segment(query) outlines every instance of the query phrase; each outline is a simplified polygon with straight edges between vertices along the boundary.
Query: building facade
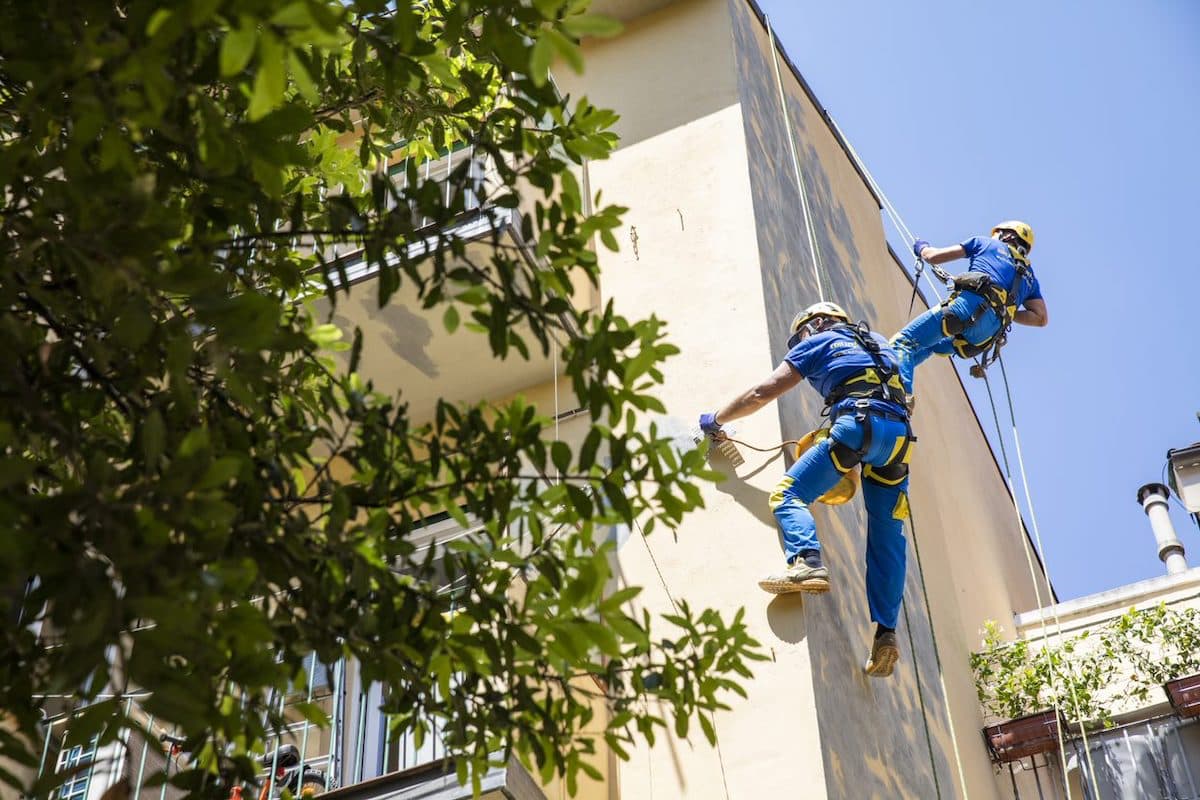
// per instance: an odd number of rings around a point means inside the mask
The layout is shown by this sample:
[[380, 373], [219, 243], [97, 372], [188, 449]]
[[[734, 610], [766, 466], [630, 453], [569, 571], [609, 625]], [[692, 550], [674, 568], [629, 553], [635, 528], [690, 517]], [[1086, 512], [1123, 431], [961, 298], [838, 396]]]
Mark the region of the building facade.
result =
[[[984, 724], [968, 662], [983, 623], [1037, 608], [1053, 597], [960, 379], [948, 361], [923, 366], [912, 468], [908, 574], [900, 629], [901, 663], [889, 680], [870, 679], [862, 673], [872, 631], [864, 591], [865, 514], [859, 501], [815, 510], [834, 590], [814, 598], [768, 596], [756, 586], [759, 576], [784, 564], [768, 496], [791, 458], [743, 451], [744, 465], [713, 458], [727, 480], [703, 487], [706, 508], [690, 516], [674, 536], [617, 529], [617, 573], [621, 581], [646, 587], [635, 608], [661, 614], [682, 598], [732, 614], [745, 606], [752, 633], [770, 653], [746, 686], [749, 696], [713, 718], [719, 744], [666, 737], [621, 762], [602, 749], [594, 762], [604, 779], [581, 785], [584, 800], [641, 800], [759, 798], [997, 798], [1008, 797], [978, 733]], [[559, 90], [619, 111], [620, 147], [611, 158], [583, 166], [585, 188], [627, 208], [619, 253], [603, 251], [600, 288], [580, 288], [580, 303], [614, 302], [624, 315], [662, 317], [682, 354], [666, 362], [662, 395], [668, 414], [650, 419], [689, 447], [695, 418], [766, 376], [786, 353], [787, 326], [795, 311], [825, 296], [887, 336], [905, 324], [913, 282], [886, 243], [878, 199], [827, 115], [776, 42], [759, 8], [750, 0], [596, 0], [593, 10], [621, 18], [626, 30], [616, 38], [584, 42], [586, 72], [557, 71]], [[574, 404], [554, 356], [513, 363], [491, 361], [485, 342], [463, 331], [452, 334], [401, 291], [384, 310], [375, 308], [372, 275], [347, 270], [356, 285], [337, 320], [364, 328], [364, 371], [385, 392], [403, 384], [415, 420], [439, 397], [471, 401], [523, 394], [561, 422], [557, 435], [567, 440], [587, 429], [570, 421]], [[312, 681], [279, 702], [320, 702], [335, 723], [321, 732], [300, 718], [275, 745], [295, 744], [305, 766], [322, 772], [325, 797], [361, 800], [450, 800], [469, 797], [432, 735], [422, 745], [393, 735], [378, 708], [383, 687], [361, 684], [353, 663], [314, 665]], [[42, 768], [93, 764], [60, 790], [62, 800], [94, 800], [125, 776], [136, 799], [174, 797], [174, 789], [143, 786], [144, 777], [171, 760], [169, 731], [145, 723], [168, 749], [136, 740], [108, 759], [69, 737], [70, 709], [49, 718]], [[737, 437], [767, 448], [820, 425], [821, 399], [803, 387], [737, 426]], [[560, 784], [541, 785], [516, 763], [494, 768], [484, 781], [484, 797], [553, 800], [567, 795]], [[516, 213], [476, 208], [455, 233], [466, 241], [501, 231], [520, 247]], [[461, 154], [425, 166], [426, 179], [433, 179]]]

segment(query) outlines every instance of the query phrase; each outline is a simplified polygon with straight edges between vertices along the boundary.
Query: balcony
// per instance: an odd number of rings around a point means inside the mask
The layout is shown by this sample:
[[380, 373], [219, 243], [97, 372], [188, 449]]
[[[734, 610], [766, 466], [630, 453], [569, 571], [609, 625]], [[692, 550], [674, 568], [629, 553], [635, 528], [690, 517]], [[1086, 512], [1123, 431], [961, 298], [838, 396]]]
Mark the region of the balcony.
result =
[[1200, 800], [1200, 719], [1170, 715], [1143, 720], [1089, 733], [1086, 747], [1078, 735], [1069, 736], [1065, 744], [1067, 794], [1058, 751], [1009, 762], [1001, 768], [1008, 774], [998, 776], [1003, 798], [1037, 797], [1046, 800], [1074, 797], [1089, 800], [1125, 800], [1129, 798], [1160, 798], [1174, 800]]
[[[388, 717], [379, 710], [385, 691], [379, 684], [361, 685], [353, 662], [327, 665], [311, 662], [308, 685], [295, 687], [279, 701], [287, 726], [268, 740], [267, 753], [259, 756], [264, 769], [259, 779], [274, 799], [282, 796], [285, 787], [296, 794], [302, 775], [316, 795], [343, 800], [466, 800], [472, 797], [471, 786], [459, 787], [454, 766], [442, 746], [440, 729], [434, 720], [420, 748], [410, 736], [393, 736]], [[74, 741], [70, 723], [84, 708], [70, 705], [47, 719], [39, 776], [49, 770], [65, 776], [50, 796], [54, 800], [97, 800], [124, 778], [130, 786], [129, 800], [178, 800], [184, 792], [173, 787], [150, 785], [150, 778], [165, 769], [169, 775], [188, 766], [189, 754], [182, 750], [175, 730], [142, 711], [134, 699], [125, 700], [127, 711], [153, 734], [150, 738], [126, 732], [121, 741], [97, 748], [96, 739]], [[545, 795], [521, 765], [514, 761], [503, 767], [494, 767], [482, 777], [483, 798], [514, 800], [545, 800]], [[330, 717], [331, 725], [323, 730], [309, 723], [296, 707], [301, 701], [316, 704]], [[247, 786], [241, 796], [247, 799], [258, 796], [259, 788]]]
[[[530, 347], [529, 360], [512, 350], [506, 360], [494, 358], [486, 336], [460, 327], [450, 334], [443, 323], [444, 305], [428, 310], [421, 307], [416, 286], [405, 279], [384, 308], [378, 308], [378, 268], [364, 263], [361, 250], [343, 248], [318, 251], [326, 260], [338, 260], [350, 289], [348, 295], [340, 295], [331, 318], [329, 301], [323, 298], [313, 304], [316, 318], [337, 325], [348, 342], [356, 325], [363, 330], [363, 351], [358, 373], [373, 382], [375, 389], [408, 403], [410, 419], [419, 424], [432, 418], [439, 398], [454, 403], [471, 403], [489, 399], [501, 399], [535, 386], [552, 383], [563, 372], [553, 353], [544, 356], [531, 336], [523, 336]], [[495, 170], [465, 147], [416, 167], [416, 173], [449, 195], [460, 193], [466, 210], [450, 222], [437, 228], [429, 218], [414, 216], [414, 222], [429, 233], [426, 238], [408, 244], [409, 257], [422, 257], [448, 239], [464, 243], [464, 258], [475, 265], [489, 265], [494, 247], [502, 247], [532, 265], [536, 263], [532, 245], [521, 237], [521, 209], [505, 209], [480, 203], [495, 187]], [[402, 163], [392, 167], [393, 180], [405, 185], [412, 171]], [[591, 287], [582, 281], [576, 287], [577, 303], [592, 303]], [[466, 185], [456, 185], [451, 178], [460, 167], [465, 169]], [[470, 309], [464, 305], [459, 310], [465, 323]], [[343, 365], [348, 364], [348, 356], [341, 354]]]
[[[454, 774], [444, 774], [441, 764], [428, 764], [393, 773], [380, 778], [352, 785], [322, 795], [328, 800], [470, 800], [474, 796], [470, 786], [460, 787]], [[513, 759], [504, 767], [494, 767], [482, 778], [480, 797], [484, 800], [546, 800], [546, 796], [523, 767]]]

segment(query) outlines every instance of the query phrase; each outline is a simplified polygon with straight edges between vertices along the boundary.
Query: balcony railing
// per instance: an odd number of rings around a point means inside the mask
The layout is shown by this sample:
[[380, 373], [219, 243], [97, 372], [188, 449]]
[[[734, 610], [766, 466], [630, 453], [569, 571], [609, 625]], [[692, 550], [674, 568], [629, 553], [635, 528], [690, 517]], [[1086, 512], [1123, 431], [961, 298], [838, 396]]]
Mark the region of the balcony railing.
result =
[[1106, 730], [1089, 733], [1086, 752], [1082, 739], [1072, 737], [1065, 745], [1067, 773], [1065, 782], [1057, 751], [1005, 764], [1004, 796], [1013, 798], [1034, 797], [1050, 800], [1072, 797], [1088, 800], [1126, 800], [1130, 798], [1165, 800], [1200, 800], [1200, 718], [1182, 718], [1172, 715], [1117, 726]]
[[[299, 776], [321, 776], [312, 787], [321, 792], [445, 762], [447, 756], [441, 740], [441, 726], [429, 720], [426, 735], [419, 748], [412, 734], [393, 734], [390, 717], [380, 710], [386, 691], [381, 684], [360, 685], [353, 664], [322, 665], [312, 657], [307, 665], [308, 685], [295, 686], [277, 702], [287, 725], [269, 737], [260, 781], [268, 787], [271, 798], [281, 797], [285, 786], [296, 793]], [[177, 730], [142, 710], [134, 698], [126, 698], [124, 710], [152, 734], [147, 737], [126, 730], [120, 741], [97, 748], [95, 737], [76, 742], [71, 732], [72, 722], [87, 706], [74, 706], [46, 719], [39, 777], [48, 770], [63, 775], [62, 782], [44, 800], [96, 800], [122, 779], [129, 781], [131, 800], [177, 800], [184, 791], [165, 785], [153, 785], [151, 778], [165, 771], [168, 777], [190, 763]], [[299, 709], [301, 702], [319, 707], [330, 719], [329, 727], [314, 726]], [[258, 796], [256, 788], [244, 798]]]

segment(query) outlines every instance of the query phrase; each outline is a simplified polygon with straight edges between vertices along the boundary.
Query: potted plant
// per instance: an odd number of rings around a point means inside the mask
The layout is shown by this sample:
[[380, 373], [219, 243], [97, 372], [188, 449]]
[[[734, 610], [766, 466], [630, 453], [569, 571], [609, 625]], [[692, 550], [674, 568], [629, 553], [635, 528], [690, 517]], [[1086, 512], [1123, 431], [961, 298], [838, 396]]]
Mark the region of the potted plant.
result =
[[984, 727], [983, 735], [993, 762], [1002, 763], [1057, 749], [1067, 722], [1060, 710], [1069, 710], [1080, 719], [1099, 719], [1106, 722], [1111, 718], [1107, 708], [1096, 700], [1096, 691], [1105, 683], [1100, 663], [1093, 655], [1077, 652], [1076, 640], [1068, 640], [1060, 645], [1033, 649], [1028, 641], [1003, 642], [999, 627], [990, 622], [985, 625], [983, 649], [971, 657], [978, 695], [986, 716], [999, 721]]
[[1140, 700], [1148, 701], [1152, 688], [1162, 686], [1172, 707], [1183, 717], [1200, 716], [1200, 608], [1175, 609], [1161, 604], [1157, 607], [1140, 610], [1133, 609], [1109, 623], [1101, 635], [1101, 642], [1108, 658], [1128, 663], [1134, 687], [1131, 693]]
[[1065, 721], [1060, 712], [1052, 709], [987, 726], [982, 731], [993, 762], [1004, 763], [1057, 749], [1062, 730], [1065, 726]]
[[1194, 674], [1168, 681], [1162, 685], [1172, 706], [1181, 717], [1193, 717], [1200, 716], [1200, 674]]

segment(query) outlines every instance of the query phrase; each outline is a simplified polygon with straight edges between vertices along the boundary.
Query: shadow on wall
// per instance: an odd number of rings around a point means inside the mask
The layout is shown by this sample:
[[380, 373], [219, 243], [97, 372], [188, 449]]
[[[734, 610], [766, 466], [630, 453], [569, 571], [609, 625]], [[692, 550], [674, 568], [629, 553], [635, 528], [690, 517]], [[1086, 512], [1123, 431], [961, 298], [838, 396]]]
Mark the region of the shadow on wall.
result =
[[[773, 355], [780, 360], [786, 351], [787, 327], [796, 311], [821, 299], [816, 273], [779, 98], [768, 37], [745, 0], [729, 0], [732, 17], [744, 124], [764, 287], [767, 296], [787, 301], [778, 309], [768, 309]], [[849, 217], [808, 135], [810, 121], [821, 129], [824, 125], [781, 59], [780, 67], [788, 103], [788, 117], [794, 134], [814, 232], [814, 242], [821, 275], [820, 287], [828, 300], [842, 304], [853, 318], [873, 322], [877, 315], [859, 265], [862, 258]]]
[[[862, 671], [873, 633], [865, 595], [865, 515], [860, 498], [838, 508], [815, 504], [813, 511], [834, 590], [796, 605], [773, 604], [768, 610], [772, 630], [784, 640], [801, 630], [808, 639], [829, 797], [934, 798], [953, 783], [946, 745], [949, 735], [926, 612], [911, 548], [905, 595], [905, 610], [900, 622], [901, 664], [890, 680], [868, 679]], [[787, 329], [794, 312], [820, 299], [793, 169], [767, 33], [745, 0], [728, 0], [732, 20], [762, 276], [774, 360], [778, 363], [786, 352]], [[781, 58], [790, 121], [793, 128], [814, 225], [826, 298], [842, 304], [854, 319], [874, 320], [877, 312], [859, 262], [863, 257], [849, 216], [811, 141], [814, 129], [824, 130], [824, 124]], [[797, 437], [821, 421], [821, 399], [805, 386], [780, 399], [779, 408], [785, 436]], [[747, 504], [766, 501], [745, 497]]]
[[[410, 364], [432, 380], [440, 375], [436, 364], [426, 350], [433, 339], [433, 331], [428, 321], [405, 307], [394, 302], [382, 308], [378, 306], [370, 292], [361, 291], [352, 293], [344, 302], [355, 303], [366, 312], [373, 330], [364, 330], [364, 340], [372, 335], [381, 337], [392, 353]], [[337, 313], [331, 321], [340, 328], [346, 340], [352, 340], [354, 322], [344, 315]]]

